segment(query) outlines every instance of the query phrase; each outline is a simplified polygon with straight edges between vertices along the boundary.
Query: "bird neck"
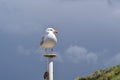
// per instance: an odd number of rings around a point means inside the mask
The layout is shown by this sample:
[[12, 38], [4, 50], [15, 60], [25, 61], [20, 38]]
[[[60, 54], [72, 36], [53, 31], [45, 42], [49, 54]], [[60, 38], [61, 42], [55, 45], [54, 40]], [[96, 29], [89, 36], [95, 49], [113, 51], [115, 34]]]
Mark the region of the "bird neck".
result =
[[53, 32], [49, 32], [47, 35], [50, 37], [55, 38], [56, 37], [54, 33]]

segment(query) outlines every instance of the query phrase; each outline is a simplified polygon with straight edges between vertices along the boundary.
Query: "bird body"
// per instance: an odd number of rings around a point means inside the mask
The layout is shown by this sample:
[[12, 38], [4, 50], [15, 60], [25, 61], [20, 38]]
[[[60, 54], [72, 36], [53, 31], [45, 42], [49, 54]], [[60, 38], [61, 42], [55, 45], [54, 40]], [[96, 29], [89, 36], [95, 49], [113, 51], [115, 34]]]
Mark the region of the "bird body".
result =
[[57, 40], [56, 36], [57, 30], [55, 30], [52, 28], [48, 28], [46, 29], [46, 33], [42, 38], [42, 40], [40, 44], [41, 49], [46, 49], [44, 50], [48, 49], [52, 49], [56, 46], [57, 42]]

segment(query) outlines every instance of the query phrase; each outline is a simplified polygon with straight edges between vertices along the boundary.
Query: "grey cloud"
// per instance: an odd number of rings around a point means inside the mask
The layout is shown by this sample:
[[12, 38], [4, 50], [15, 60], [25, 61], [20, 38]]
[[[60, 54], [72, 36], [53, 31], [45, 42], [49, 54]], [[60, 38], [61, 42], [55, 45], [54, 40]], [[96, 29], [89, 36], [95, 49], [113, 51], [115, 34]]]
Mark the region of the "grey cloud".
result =
[[20, 44], [17, 48], [18, 53], [21, 54], [29, 55], [34, 54], [34, 55], [37, 54], [41, 54], [42, 52], [42, 50], [34, 48], [25, 48], [25, 47], [21, 45]]
[[[0, 21], [1, 21], [0, 26], [0, 30], [1, 28], [3, 32], [7, 32], [20, 34], [24, 34], [37, 33], [42, 31], [46, 24], [47, 25], [54, 25], [57, 27], [61, 27], [61, 26], [69, 28], [69, 27], [74, 28], [73, 26], [77, 27], [81, 26], [85, 27], [89, 25], [91, 27], [98, 24], [107, 24], [107, 26], [111, 26], [112, 23], [116, 24], [114, 25], [118, 25], [120, 24], [116, 23], [116, 17], [117, 19], [119, 15], [116, 15], [113, 13], [116, 12], [119, 14], [119, 10], [117, 7], [117, 11], [115, 6], [115, 10], [113, 10], [105, 4], [104, 0], [96, 0], [98, 1], [93, 0], [91, 1], [87, 0], [83, 1], [84, 0], [77, 2], [67, 3], [56, 1], [52, 1], [46, 0], [48, 1], [41, 0], [30, 1], [28, 0], [17, 1], [13, 0], [11, 1], [1, 1], [1, 5], [2, 4], [0, 16], [1, 16]], [[113, 17], [115, 18], [113, 21]], [[88, 26], [87, 28], [89, 28]]]
[[93, 53], [88, 53], [86, 56], [87, 62], [90, 63], [96, 63], [98, 58], [97, 54]]
[[120, 64], [120, 53], [118, 53], [116, 54], [105, 62], [105, 66], [114, 66]]
[[[37, 2], [34, 2], [33, 0], [33, 2], [25, 0], [26, 1], [17, 1], [11, 0], [13, 1], [0, 1], [1, 2], [0, 5], [0, 12], [1, 10], [0, 17], [1, 17], [0, 20], [1, 21], [0, 24], [0, 28], [3, 32], [7, 33], [11, 33], [22, 34], [22, 35], [26, 34], [37, 33], [41, 31], [42, 31], [43, 27], [46, 27], [40, 23], [42, 22], [39, 22], [39, 20], [37, 20], [37, 16], [39, 15], [35, 16], [35, 15], [37, 12], [36, 11]], [[34, 8], [33, 9], [33, 10], [30, 9]], [[35, 12], [36, 12], [35, 14], [34, 12]]]
[[87, 62], [88, 63], [96, 63], [96, 62], [98, 58], [97, 54], [93, 53], [94, 52], [89, 52], [86, 48], [78, 46], [72, 46], [68, 48], [65, 55], [66, 55], [66, 59], [68, 59], [68, 61], [75, 63]]

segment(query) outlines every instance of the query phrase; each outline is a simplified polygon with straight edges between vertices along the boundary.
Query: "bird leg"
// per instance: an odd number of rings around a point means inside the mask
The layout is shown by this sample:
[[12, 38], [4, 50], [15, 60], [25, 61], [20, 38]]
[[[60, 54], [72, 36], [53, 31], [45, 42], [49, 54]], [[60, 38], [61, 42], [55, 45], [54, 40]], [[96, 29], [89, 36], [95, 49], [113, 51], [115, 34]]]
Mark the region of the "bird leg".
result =
[[54, 53], [54, 49], [52, 47], [51, 52]]
[[45, 49], [45, 53], [47, 54], [47, 49]]

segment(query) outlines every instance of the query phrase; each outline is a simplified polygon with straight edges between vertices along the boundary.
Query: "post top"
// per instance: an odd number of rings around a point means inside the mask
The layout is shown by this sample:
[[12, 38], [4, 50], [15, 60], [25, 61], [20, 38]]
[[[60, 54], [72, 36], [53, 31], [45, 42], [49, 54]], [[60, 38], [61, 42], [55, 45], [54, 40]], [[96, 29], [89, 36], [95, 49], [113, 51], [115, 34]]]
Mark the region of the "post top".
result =
[[49, 58], [55, 58], [57, 55], [53, 53], [51, 54], [45, 54], [42, 56]]

